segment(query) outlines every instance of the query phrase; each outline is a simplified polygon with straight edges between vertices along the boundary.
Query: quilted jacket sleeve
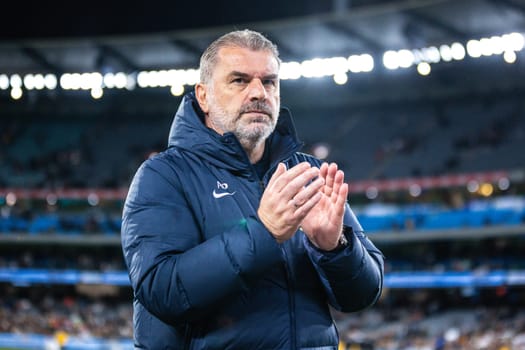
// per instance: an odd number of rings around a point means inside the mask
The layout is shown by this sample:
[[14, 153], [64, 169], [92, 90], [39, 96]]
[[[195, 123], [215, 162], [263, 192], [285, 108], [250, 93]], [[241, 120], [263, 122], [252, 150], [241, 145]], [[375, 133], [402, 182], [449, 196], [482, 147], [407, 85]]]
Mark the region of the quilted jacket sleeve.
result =
[[171, 324], [194, 321], [206, 316], [224, 298], [245, 291], [247, 281], [282, 260], [281, 252], [277, 243], [262, 225], [254, 218], [249, 218], [227, 231], [203, 242], [196, 219], [186, 199], [179, 178], [169, 164], [159, 157], [145, 162], [138, 171], [133, 180], [124, 206], [122, 232], [122, 241], [123, 251], [135, 297], [148, 311], [163, 321]]
[[348, 312], [361, 310], [375, 303], [380, 296], [382, 290], [384, 273], [384, 264], [383, 255], [365, 235], [362, 228], [350, 207], [347, 205], [344, 221], [345, 228], [344, 233], [349, 243], [346, 248], [332, 252], [324, 252], [313, 246], [304, 235], [304, 241], [313, 263], [318, 272], [327, 293], [330, 304], [339, 311]]

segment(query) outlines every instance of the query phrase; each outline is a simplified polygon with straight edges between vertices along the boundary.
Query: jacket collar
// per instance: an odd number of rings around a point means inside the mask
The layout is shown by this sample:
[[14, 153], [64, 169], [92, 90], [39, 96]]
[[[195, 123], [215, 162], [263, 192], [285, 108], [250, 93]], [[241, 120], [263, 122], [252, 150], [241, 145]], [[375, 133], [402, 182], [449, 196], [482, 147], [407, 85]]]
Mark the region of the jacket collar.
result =
[[[251, 166], [247, 156], [237, 139], [232, 133], [219, 134], [204, 125], [204, 115], [195, 98], [194, 92], [190, 92], [184, 96], [172, 123], [169, 136], [168, 146], [179, 148], [203, 158], [217, 166], [233, 171], [240, 172], [251, 171]], [[271, 161], [272, 167], [277, 163], [287, 158], [300, 149], [302, 145], [297, 136], [290, 111], [286, 108], [281, 108], [279, 119], [275, 129], [266, 142], [266, 147], [270, 147]]]

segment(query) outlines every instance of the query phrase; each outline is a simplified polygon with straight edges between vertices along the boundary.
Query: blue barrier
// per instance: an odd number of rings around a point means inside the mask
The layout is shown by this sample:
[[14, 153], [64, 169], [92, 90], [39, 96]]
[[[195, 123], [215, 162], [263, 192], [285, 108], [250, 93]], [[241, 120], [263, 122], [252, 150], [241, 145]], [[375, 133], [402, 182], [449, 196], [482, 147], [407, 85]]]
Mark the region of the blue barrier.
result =
[[[444, 272], [416, 271], [390, 272], [385, 275], [384, 287], [395, 288], [438, 288], [461, 287], [493, 287], [505, 285], [525, 285], [525, 270], [498, 270], [485, 272], [473, 271], [466, 271], [458, 272], [452, 271]], [[7, 282], [16, 285], [51, 284], [101, 284], [121, 286], [130, 286], [128, 275], [125, 271], [104, 272], [88, 271], [66, 270], [61, 271], [42, 269], [8, 268], [0, 268], [0, 282]]]
[[20, 350], [56, 350], [60, 349], [65, 350], [128, 350], [133, 349], [133, 341], [130, 339], [106, 339], [91, 337], [85, 337], [69, 336], [68, 335], [61, 348], [56, 337], [36, 334], [22, 334], [0, 333], [0, 347], [10, 348]]

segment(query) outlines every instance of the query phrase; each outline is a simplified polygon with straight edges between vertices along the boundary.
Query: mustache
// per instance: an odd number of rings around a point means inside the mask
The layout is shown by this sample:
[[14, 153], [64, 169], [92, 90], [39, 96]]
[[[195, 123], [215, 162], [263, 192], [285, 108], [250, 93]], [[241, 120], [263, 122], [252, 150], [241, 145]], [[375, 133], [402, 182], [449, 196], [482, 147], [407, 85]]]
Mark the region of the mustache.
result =
[[242, 106], [238, 114], [242, 114], [248, 112], [255, 112], [253, 111], [260, 112], [266, 114], [272, 118], [273, 118], [273, 111], [272, 109], [266, 102], [257, 100], [259, 101], [254, 101]]

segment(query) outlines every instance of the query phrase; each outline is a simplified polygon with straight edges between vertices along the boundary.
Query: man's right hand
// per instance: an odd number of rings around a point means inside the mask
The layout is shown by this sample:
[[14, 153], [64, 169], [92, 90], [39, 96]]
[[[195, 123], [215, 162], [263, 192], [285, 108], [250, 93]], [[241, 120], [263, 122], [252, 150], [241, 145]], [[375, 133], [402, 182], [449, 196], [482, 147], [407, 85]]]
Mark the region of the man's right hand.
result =
[[324, 179], [318, 177], [319, 173], [319, 169], [306, 162], [302, 162], [287, 170], [284, 164], [280, 163], [271, 178], [264, 192], [259, 205], [258, 212], [258, 216], [261, 221], [279, 243], [281, 243], [291, 238], [298, 229], [303, 219], [318, 202], [323, 195], [320, 191], [324, 184]]

